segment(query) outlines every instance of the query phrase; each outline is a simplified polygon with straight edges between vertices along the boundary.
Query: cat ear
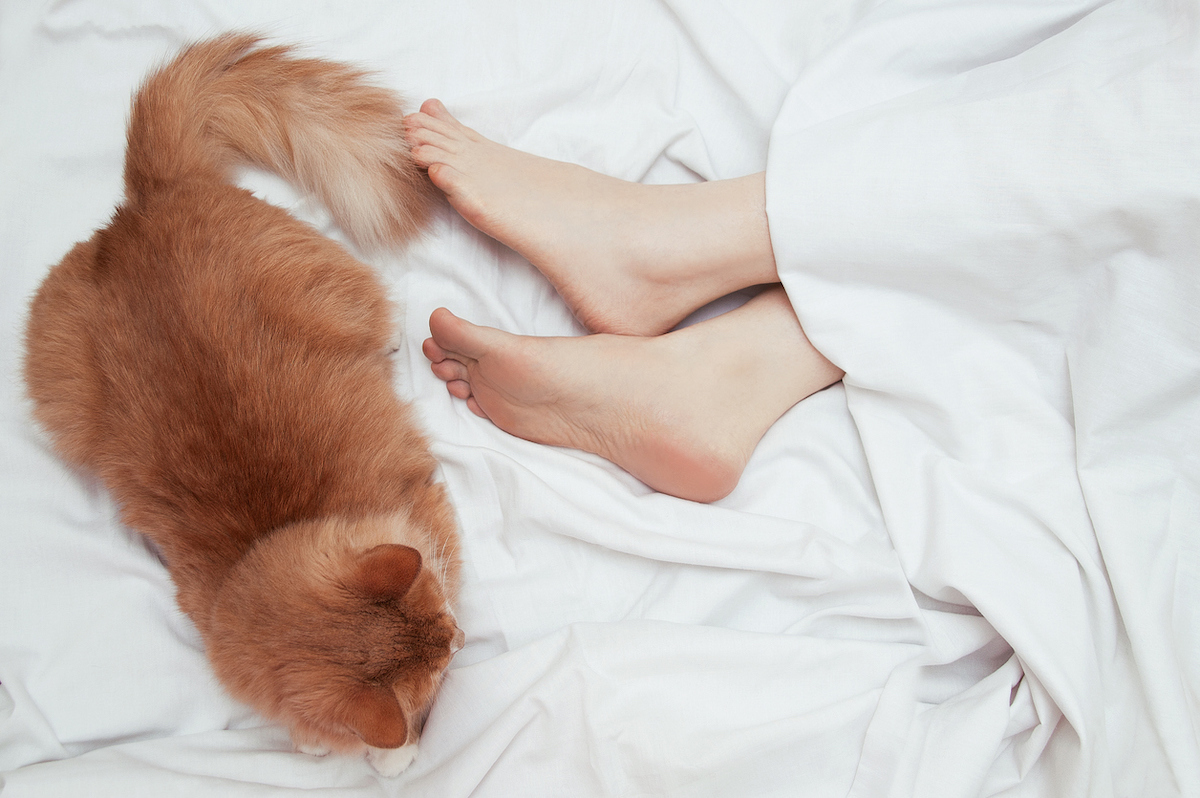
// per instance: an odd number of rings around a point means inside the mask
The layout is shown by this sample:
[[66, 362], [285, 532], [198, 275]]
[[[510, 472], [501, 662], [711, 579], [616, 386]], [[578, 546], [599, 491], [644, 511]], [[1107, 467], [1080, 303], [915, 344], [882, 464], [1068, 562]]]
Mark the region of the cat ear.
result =
[[356, 564], [355, 584], [364, 595], [372, 599], [401, 598], [408, 592], [420, 571], [422, 560], [420, 553], [414, 548], [399, 544], [380, 544], [362, 553]]
[[380, 685], [363, 684], [355, 689], [346, 706], [343, 722], [366, 744], [375, 748], [394, 749], [404, 745], [407, 740], [407, 722], [403, 711], [394, 693], [389, 689]]

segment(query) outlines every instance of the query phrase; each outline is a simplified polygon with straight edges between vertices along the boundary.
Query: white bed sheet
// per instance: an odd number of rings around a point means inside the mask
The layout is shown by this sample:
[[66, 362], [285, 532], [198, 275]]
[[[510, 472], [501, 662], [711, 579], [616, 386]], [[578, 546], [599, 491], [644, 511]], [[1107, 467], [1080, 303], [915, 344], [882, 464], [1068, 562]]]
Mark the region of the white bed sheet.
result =
[[[1200, 583], [1200, 327], [1200, 158], [1195, 5], [1184, 3], [891, 0], [887, 2], [401, 2], [72, 0], [0, 6], [0, 318], [3, 400], [0, 495], [0, 789], [5, 797], [73, 795], [470, 795], [1199, 795]], [[437, 95], [468, 124], [510, 145], [638, 181], [678, 182], [768, 171], [768, 212], [783, 283], [813, 342], [848, 372], [845, 382], [798, 404], [767, 433], [736, 492], [710, 507], [655, 494], [600, 458], [507, 437], [448, 397], [418, 351], [430, 310], [442, 304], [475, 321], [537, 335], [582, 333], [550, 286], [519, 256], [479, 235], [447, 209], [415, 250], [375, 259], [405, 314], [398, 390], [419, 406], [460, 518], [467, 562], [460, 620], [468, 635], [427, 726], [419, 759], [399, 779], [380, 779], [363, 760], [293, 754], [285, 734], [228, 699], [212, 679], [193, 627], [176, 609], [166, 572], [138, 537], [120, 526], [104, 491], [56, 462], [31, 424], [18, 376], [25, 305], [50, 265], [109, 216], [118, 196], [128, 98], [143, 75], [188, 40], [229, 29], [254, 29], [369, 68], [414, 100]], [[325, 213], [273, 180], [248, 175], [247, 183], [337, 237]]]

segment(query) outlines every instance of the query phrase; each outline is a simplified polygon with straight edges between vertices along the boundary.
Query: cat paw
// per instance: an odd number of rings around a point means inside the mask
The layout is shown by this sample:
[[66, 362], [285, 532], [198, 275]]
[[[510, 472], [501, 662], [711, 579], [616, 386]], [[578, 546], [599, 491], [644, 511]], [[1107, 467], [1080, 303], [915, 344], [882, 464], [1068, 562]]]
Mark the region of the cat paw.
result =
[[380, 775], [387, 777], [397, 776], [409, 767], [417, 755], [418, 746], [415, 742], [395, 749], [368, 748], [367, 758], [370, 763]]
[[297, 752], [311, 756], [322, 757], [327, 755], [332, 751], [329, 747], [318, 743], [306, 744], [298, 743], [295, 745]]

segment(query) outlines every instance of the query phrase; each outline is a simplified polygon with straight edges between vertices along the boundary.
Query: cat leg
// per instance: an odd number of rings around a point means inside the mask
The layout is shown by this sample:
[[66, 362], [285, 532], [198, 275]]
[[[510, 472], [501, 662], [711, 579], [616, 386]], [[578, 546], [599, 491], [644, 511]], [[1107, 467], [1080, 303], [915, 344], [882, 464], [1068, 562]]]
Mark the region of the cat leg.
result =
[[327, 755], [331, 752], [331, 748], [325, 745], [318, 743], [296, 743], [295, 747], [298, 752], [306, 755], [318, 757], [323, 757]]
[[35, 402], [34, 416], [50, 435], [59, 454], [73, 465], [91, 469], [97, 466], [100, 434], [93, 420], [102, 415], [106, 398], [94, 366], [95, 352], [104, 342], [94, 340], [93, 319], [104, 314], [106, 305], [92, 272], [97, 249], [97, 235], [88, 240], [76, 244], [59, 265], [54, 267], [39, 289], [30, 309], [26, 337], [28, 349], [24, 365], [24, 374], [29, 395]]
[[386, 777], [394, 777], [406, 770], [416, 758], [418, 751], [418, 743], [409, 743], [398, 748], [392, 749], [387, 749], [368, 747], [367, 759], [379, 774]]

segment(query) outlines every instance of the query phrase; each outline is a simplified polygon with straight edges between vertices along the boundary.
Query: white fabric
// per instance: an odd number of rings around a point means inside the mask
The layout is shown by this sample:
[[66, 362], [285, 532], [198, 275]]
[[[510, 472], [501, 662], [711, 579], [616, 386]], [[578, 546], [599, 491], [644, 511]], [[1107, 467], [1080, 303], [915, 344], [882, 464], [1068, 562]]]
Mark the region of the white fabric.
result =
[[[959, 0], [684, 2], [289, 2], [66, 0], [0, 7], [0, 391], [0, 789], [4, 796], [291, 795], [314, 789], [345, 796], [1200, 795], [1200, 616], [1200, 328], [1192, 310], [1200, 305], [1200, 71], [1192, 3]], [[398, 391], [415, 401], [434, 441], [461, 522], [466, 562], [460, 620], [468, 635], [430, 719], [416, 763], [398, 779], [380, 779], [363, 760], [294, 754], [285, 734], [224, 696], [154, 554], [119, 523], [103, 490], [57, 462], [31, 424], [19, 374], [25, 305], [49, 267], [110, 214], [118, 199], [127, 99], [146, 71], [191, 38], [248, 27], [366, 67], [415, 100], [437, 95], [468, 124], [504, 143], [634, 180], [670, 183], [767, 171], [771, 233], [785, 286], [812, 341], [848, 373], [845, 382], [796, 405], [764, 438], [736, 492], [710, 507], [655, 494], [599, 457], [517, 441], [473, 416], [431, 375], [419, 349], [429, 312], [442, 304], [477, 322], [540, 335], [582, 332], [551, 288], [526, 262], [444, 211], [431, 235], [411, 252], [376, 258], [405, 314]], [[272, 180], [249, 175], [247, 184], [338, 237], [322, 211]]]

